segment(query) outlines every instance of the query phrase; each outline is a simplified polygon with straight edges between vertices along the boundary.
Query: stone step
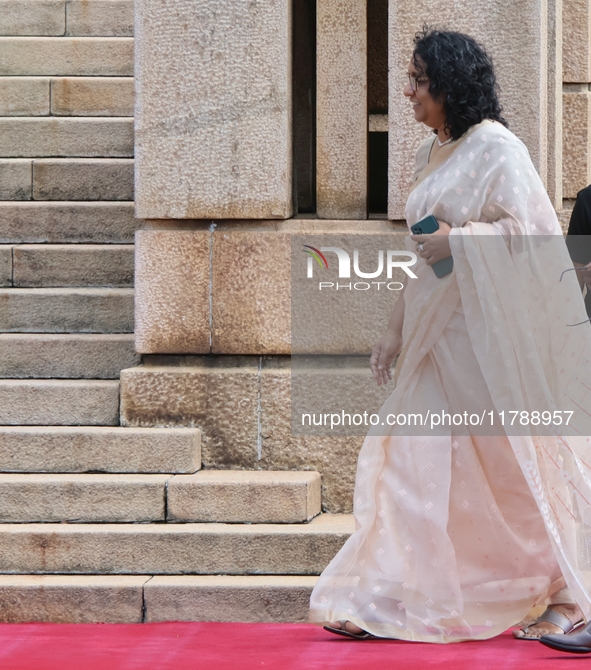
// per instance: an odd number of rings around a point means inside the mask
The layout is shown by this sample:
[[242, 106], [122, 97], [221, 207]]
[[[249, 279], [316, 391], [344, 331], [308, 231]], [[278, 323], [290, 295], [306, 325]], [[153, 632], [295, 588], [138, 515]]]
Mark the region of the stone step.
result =
[[180, 576], [155, 576], [144, 585], [145, 620], [149, 622], [167, 621], [280, 622], [303, 623], [308, 621], [310, 594], [317, 580], [317, 576], [267, 575], [232, 576], [228, 575]]
[[101, 157], [124, 158], [133, 157], [133, 119], [125, 118], [41, 117], [16, 117], [0, 117], [0, 156], [8, 158], [37, 157], [85, 157], [94, 158]]
[[[69, 116], [105, 116], [134, 117], [134, 82], [132, 77], [67, 77], [65, 78], [51, 78], [51, 85], [51, 114]], [[17, 110], [25, 106], [22, 101], [20, 108], [17, 103], [13, 103]], [[31, 109], [35, 109], [34, 103], [37, 99], [33, 99], [30, 104]], [[104, 0], [98, 0], [99, 4], [104, 4]], [[2, 85], [0, 79], [0, 91]]]
[[0, 524], [0, 573], [21, 574], [178, 574], [266, 574], [319, 575], [354, 530], [353, 516], [323, 514], [306, 524], [88, 524]]
[[96, 472], [127, 473], [193, 473], [201, 467], [201, 451], [200, 430], [190, 428], [171, 429], [151, 428], [132, 429], [117, 427], [31, 426], [0, 427], [0, 472], [38, 472], [73, 473]]
[[49, 425], [100, 425], [113, 426], [119, 424], [119, 382], [108, 380], [55, 380], [0, 380], [0, 425], [30, 425], [34, 426]]
[[133, 76], [134, 66], [134, 38], [116, 37], [0, 37], [0, 75], [7, 76]]
[[123, 158], [118, 159], [98, 158], [93, 159], [55, 158], [53, 159], [37, 159], [33, 161], [33, 169], [32, 196], [34, 200], [86, 200], [125, 201], [134, 199], [134, 160]]
[[57, 245], [43, 244], [35, 245], [17, 246], [13, 248], [13, 286], [25, 288], [74, 287], [124, 287], [133, 286], [134, 268], [134, 245]]
[[74, 623], [141, 623], [143, 619], [143, 587], [151, 576], [112, 576], [94, 575], [90, 576], [68, 575], [0, 575], [0, 622], [6, 623], [29, 622]]
[[0, 523], [60, 522], [91, 523], [120, 523], [165, 521], [166, 483], [172, 475], [106, 474], [0, 474]]
[[213, 575], [202, 576], [98, 575], [0, 575], [0, 623], [32, 622], [75, 623], [128, 623], [174, 621], [263, 622], [307, 622], [310, 594], [317, 580], [316, 576], [264, 575], [241, 576]]
[[134, 6], [133, 0], [111, 0], [107, 3], [102, 0], [68, 0], [66, 7], [66, 35], [87, 36], [133, 36]]
[[34, 289], [6, 288], [0, 290], [0, 332], [51, 333], [133, 333], [133, 300], [134, 294], [133, 289], [57, 288], [38, 288]]
[[134, 202], [4, 202], [0, 201], [0, 243], [73, 243], [118, 244], [133, 243], [135, 230], [141, 223], [134, 218]]
[[0, 333], [0, 378], [16, 378], [117, 379], [122, 369], [139, 364], [140, 356], [134, 351], [134, 336], [130, 334], [46, 334]]
[[321, 512], [321, 478], [317, 472], [301, 471], [270, 471], [204, 470], [192, 475], [181, 475], [173, 477], [168, 484], [167, 521], [187, 522], [264, 523], [299, 523], [308, 521]]

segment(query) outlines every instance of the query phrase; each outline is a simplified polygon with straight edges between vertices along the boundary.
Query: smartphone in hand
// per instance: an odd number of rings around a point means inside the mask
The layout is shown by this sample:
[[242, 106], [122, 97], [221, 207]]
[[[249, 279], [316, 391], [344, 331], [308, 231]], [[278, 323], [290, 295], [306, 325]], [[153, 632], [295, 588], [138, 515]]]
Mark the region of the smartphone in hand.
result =
[[[433, 215], [429, 215], [416, 223], [410, 227], [412, 233], [416, 235], [427, 234], [431, 234], [435, 232], [439, 229], [439, 224], [437, 220]], [[449, 257], [439, 260], [431, 266], [435, 274], [440, 279], [453, 271], [453, 257], [449, 255]]]

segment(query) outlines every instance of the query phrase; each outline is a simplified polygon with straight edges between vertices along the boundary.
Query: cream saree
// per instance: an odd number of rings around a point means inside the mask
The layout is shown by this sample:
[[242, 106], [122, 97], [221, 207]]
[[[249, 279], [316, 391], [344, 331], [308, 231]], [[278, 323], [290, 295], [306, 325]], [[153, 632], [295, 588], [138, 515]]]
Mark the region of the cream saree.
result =
[[[591, 327], [569, 327], [587, 318], [574, 272], [558, 281], [563, 270], [572, 267], [557, 219], [524, 145], [503, 125], [485, 120], [457, 141], [443, 148], [419, 173], [407, 203], [408, 227], [429, 214], [452, 225], [450, 240], [455, 271], [440, 280], [421, 259], [414, 268], [417, 278], [406, 287], [402, 353], [396, 367], [396, 386], [379, 415], [420, 412], [435, 409], [475, 413], [525, 411], [573, 412], [568, 426], [496, 426], [488, 430], [452, 426], [418, 434], [374, 429], [366, 438], [359, 456], [354, 502], [356, 530], [323, 573], [311, 595], [310, 621], [349, 620], [376, 636], [440, 643], [493, 637], [518, 622], [536, 605], [567, 585], [587, 616], [591, 613], [591, 439]], [[429, 150], [426, 145], [419, 150], [418, 160]]]

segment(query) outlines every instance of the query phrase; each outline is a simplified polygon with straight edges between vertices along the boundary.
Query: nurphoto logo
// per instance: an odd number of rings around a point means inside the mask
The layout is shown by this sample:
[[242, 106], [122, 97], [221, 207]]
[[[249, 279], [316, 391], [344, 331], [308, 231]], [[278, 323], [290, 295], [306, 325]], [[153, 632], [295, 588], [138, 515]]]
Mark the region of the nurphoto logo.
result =
[[[411, 278], [416, 278], [416, 274], [409, 268], [418, 261], [415, 252], [398, 250], [378, 250], [378, 259], [377, 270], [369, 272], [362, 271], [359, 266], [359, 252], [356, 248], [353, 252], [353, 272], [360, 279], [376, 279], [382, 276], [385, 268], [386, 274], [386, 279], [391, 280], [394, 268], [400, 268]], [[347, 251], [339, 247], [322, 247], [318, 248], [304, 244], [302, 249], [307, 255], [307, 279], [314, 279], [314, 260], [324, 270], [329, 270], [329, 263], [324, 253], [336, 253], [338, 264], [338, 279], [351, 279], [351, 256]], [[388, 290], [400, 290], [404, 287], [400, 281], [381, 281], [346, 283], [342, 284], [328, 281], [319, 281], [319, 290], [325, 290], [329, 289], [340, 290], [346, 289], [353, 290], [368, 290], [373, 287], [378, 290], [383, 286]], [[401, 257], [406, 260], [399, 260]]]

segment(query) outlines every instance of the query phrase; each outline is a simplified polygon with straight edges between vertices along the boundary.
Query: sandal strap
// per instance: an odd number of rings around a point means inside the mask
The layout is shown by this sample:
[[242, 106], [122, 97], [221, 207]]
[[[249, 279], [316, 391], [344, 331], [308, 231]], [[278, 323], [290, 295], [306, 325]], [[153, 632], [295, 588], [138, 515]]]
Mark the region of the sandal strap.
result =
[[562, 629], [565, 634], [569, 633], [575, 626], [568, 617], [557, 612], [547, 608], [543, 614], [531, 625], [535, 625], [536, 623], [547, 622], [555, 625]]

